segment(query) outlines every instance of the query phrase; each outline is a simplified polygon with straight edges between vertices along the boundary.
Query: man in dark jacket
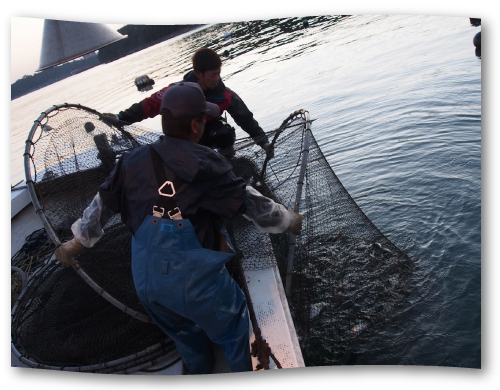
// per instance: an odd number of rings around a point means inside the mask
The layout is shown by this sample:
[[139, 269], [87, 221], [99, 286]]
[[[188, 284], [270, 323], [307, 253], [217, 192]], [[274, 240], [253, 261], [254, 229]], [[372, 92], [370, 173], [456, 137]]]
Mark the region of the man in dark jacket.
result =
[[[225, 86], [220, 77], [222, 63], [220, 57], [214, 50], [207, 48], [201, 48], [192, 56], [193, 70], [184, 76], [184, 81], [198, 83], [205, 94], [206, 100], [219, 106], [221, 115], [226, 110], [240, 127], [252, 137], [256, 144], [262, 147], [271, 159], [273, 155], [273, 150], [265, 133], [254, 118], [252, 113], [238, 95], [233, 91]], [[215, 117], [208, 114], [204, 134], [199, 144], [215, 148], [222, 152], [231, 148], [235, 141], [235, 131], [221, 116]], [[129, 123], [133, 123], [157, 116], [160, 112], [160, 107], [163, 94], [168, 87], [166, 87], [120, 113], [115, 118]], [[106, 114], [113, 116], [115, 114]]]
[[206, 115], [219, 115], [219, 106], [206, 102], [203, 92], [198, 83], [180, 82], [165, 90], [160, 108], [164, 135], [157, 143], [136, 148], [123, 154], [82, 217], [72, 225], [73, 239], [62, 244], [56, 251], [56, 258], [67, 266], [76, 264], [74, 257], [86, 247], [92, 247], [104, 233], [103, 228], [114, 213], [120, 213], [123, 221], [133, 234], [132, 243], [132, 273], [135, 287], [141, 303], [152, 319], [174, 342], [190, 374], [210, 374], [214, 361], [211, 342], [220, 344], [232, 372], [252, 370], [249, 343], [249, 319], [244, 295], [228, 273], [225, 263], [235, 255], [223, 225], [223, 219], [243, 215], [253, 221], [259, 230], [276, 233], [288, 230], [296, 234], [300, 233], [302, 217], [261, 195], [233, 173], [231, 166], [221, 155], [198, 143], [203, 136]]

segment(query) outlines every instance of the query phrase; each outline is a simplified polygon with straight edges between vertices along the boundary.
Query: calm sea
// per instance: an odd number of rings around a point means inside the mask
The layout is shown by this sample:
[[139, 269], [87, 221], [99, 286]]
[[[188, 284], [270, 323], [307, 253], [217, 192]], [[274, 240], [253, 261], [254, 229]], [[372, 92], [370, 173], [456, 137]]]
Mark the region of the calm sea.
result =
[[[223, 63], [222, 74], [225, 83], [242, 97], [264, 130], [275, 129], [292, 111], [306, 109], [314, 120], [313, 133], [337, 176], [364, 212], [386, 236], [416, 261], [409, 297], [390, 322], [384, 324], [377, 340], [359, 340], [351, 352], [351, 364], [432, 365], [480, 368], [481, 364], [481, 58], [476, 56], [472, 40], [480, 28], [471, 26], [468, 18], [435, 16], [371, 16], [311, 17], [307, 29], [300, 18], [213, 25], [155, 46], [108, 64], [93, 68], [11, 102], [11, 183], [15, 184], [24, 178], [23, 162], [24, 144], [33, 122], [42, 111], [62, 102], [79, 103], [102, 112], [117, 112], [150, 95], [138, 92], [133, 82], [136, 77], [146, 74], [156, 81], [153, 92], [181, 78], [190, 68], [190, 56], [200, 46], [209, 46], [221, 53], [228, 51]], [[144, 121], [146, 127], [160, 131], [160, 122], [158, 118]]]

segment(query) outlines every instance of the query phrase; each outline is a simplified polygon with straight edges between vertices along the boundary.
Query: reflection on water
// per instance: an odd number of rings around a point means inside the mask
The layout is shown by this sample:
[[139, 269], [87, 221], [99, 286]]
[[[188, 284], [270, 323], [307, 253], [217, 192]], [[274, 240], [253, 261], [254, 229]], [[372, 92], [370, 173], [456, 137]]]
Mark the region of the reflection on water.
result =
[[276, 51], [276, 48], [287, 45], [304, 37], [316, 34], [320, 31], [329, 29], [343, 17], [318, 16], [309, 19], [308, 27], [304, 26], [301, 18], [278, 19], [263, 20], [216, 25], [212, 30], [202, 38], [207, 45], [220, 53], [228, 52], [227, 59], [230, 60], [245, 55], [251, 54], [255, 60], [247, 62], [245, 66], [225, 76], [228, 77], [244, 71], [265, 56], [265, 62], [281, 61], [299, 57], [321, 43], [319, 42], [307, 42], [294, 48], [294, 50]]
[[[44, 109], [63, 102], [79, 103], [103, 112], [117, 112], [148, 96], [137, 91], [133, 82], [138, 75], [146, 74], [155, 80], [154, 92], [179, 79], [190, 69], [190, 57], [200, 46], [209, 46], [223, 55], [222, 77], [227, 86], [241, 96], [265, 131], [276, 129], [290, 113], [298, 109], [307, 109], [314, 120], [312, 129], [324, 155], [345, 187], [364, 212], [391, 241], [416, 261], [405, 302], [394, 310], [390, 318], [369, 327], [361, 320], [343, 330], [356, 337], [344, 338], [339, 333], [327, 337], [339, 337], [341, 349], [314, 353], [321, 343], [321, 334], [310, 343], [305, 354], [316, 364], [405, 364], [479, 367], [481, 360], [480, 316], [481, 214], [481, 56], [477, 56], [472, 42], [480, 27], [471, 25], [468, 18], [412, 15], [308, 17], [308, 28], [301, 17], [211, 25], [171, 41], [162, 43], [109, 64], [102, 65], [15, 100], [11, 104], [11, 179], [13, 184], [23, 177], [22, 157], [25, 139], [34, 121]], [[359, 293], [365, 292], [368, 303], [371, 289], [381, 288], [376, 279], [363, 279], [362, 264], [353, 264], [348, 278], [360, 286]], [[328, 314], [336, 302], [318, 300], [310, 321], [328, 321]], [[160, 131], [158, 117], [143, 122], [144, 126]], [[380, 302], [374, 302], [369, 310], [384, 310]], [[238, 129], [238, 138], [247, 135]]]

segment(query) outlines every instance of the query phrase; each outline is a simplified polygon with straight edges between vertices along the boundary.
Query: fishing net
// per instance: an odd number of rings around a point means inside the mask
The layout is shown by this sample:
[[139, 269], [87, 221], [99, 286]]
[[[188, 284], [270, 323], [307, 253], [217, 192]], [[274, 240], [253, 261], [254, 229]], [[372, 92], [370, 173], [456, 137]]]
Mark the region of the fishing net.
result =
[[[130, 234], [117, 215], [111, 219], [106, 227], [106, 234], [93, 248], [86, 250], [78, 257], [79, 266], [74, 269], [51, 263], [33, 276], [13, 311], [12, 324], [12, 343], [14, 351], [26, 365], [37, 367], [98, 372], [131, 372], [163, 360], [166, 365], [175, 363], [179, 357], [171, 340], [155, 325], [150, 323], [141, 306], [134, 289], [130, 266], [131, 262]], [[49, 235], [56, 244], [72, 238], [71, 224], [80, 217], [97, 192], [99, 186], [109, 174], [122, 153], [135, 147], [156, 141], [160, 135], [137, 126], [118, 127], [97, 111], [78, 105], [65, 104], [53, 107], [40, 115], [34, 124], [27, 142], [25, 161], [27, 183], [35, 207]]]
[[[414, 262], [385, 237], [361, 210], [338, 179], [322, 152], [312, 134], [307, 135], [308, 114], [303, 111], [297, 111], [284, 121], [280, 128], [268, 134], [275, 145], [275, 157], [267, 161], [249, 141], [237, 143], [234, 170], [265, 195], [293, 210], [300, 201], [299, 210], [304, 219], [302, 233], [295, 239], [287, 233], [262, 236], [246, 222], [238, 220], [229, 223], [229, 230], [235, 231], [239, 262], [244, 269], [254, 269], [262, 266], [276, 264], [283, 280], [292, 281], [288, 294], [288, 300], [306, 366], [344, 364], [346, 354], [359, 335], [375, 323], [389, 319], [394, 309], [406, 296]], [[303, 158], [308, 160], [305, 169], [301, 170]], [[297, 198], [297, 188], [301, 188], [301, 196]], [[293, 261], [293, 270], [289, 267], [291, 256]], [[260, 165], [266, 168], [259, 170]]]
[[[412, 261], [388, 240], [366, 217], [346, 191], [327, 162], [309, 129], [308, 112], [298, 111], [289, 116], [278, 129], [267, 133], [275, 148], [275, 156], [271, 159], [249, 138], [238, 140], [232, 150], [221, 151], [233, 166], [234, 171], [260, 192], [291, 209], [296, 208], [304, 217], [302, 234], [296, 237], [288, 233], [267, 235], [260, 232], [242, 216], [225, 223], [238, 254], [226, 265], [236, 280], [242, 283], [240, 270], [255, 270], [276, 266], [290, 287], [289, 303], [306, 365], [338, 364], [342, 353], [356, 336], [375, 322], [389, 317], [393, 307], [403, 300], [412, 268]], [[72, 269], [51, 262], [32, 278], [13, 311], [12, 324], [12, 349], [30, 366], [97, 372], [130, 371], [162, 356], [168, 362], [178, 358], [170, 340], [149, 319], [136, 296], [131, 273], [131, 235], [116, 215], [105, 228], [105, 234], [93, 248], [87, 249], [78, 256], [79, 266]], [[161, 136], [137, 125], [113, 124], [100, 113], [79, 105], [55, 105], [36, 120], [28, 139], [25, 156], [27, 184], [35, 206], [49, 235], [56, 244], [72, 237], [70, 226], [89, 204], [121, 154], [127, 150], [156, 141]]]
[[[101, 297], [73, 270], [52, 262], [33, 277], [28, 287], [20, 299], [12, 324], [12, 340], [24, 362], [33, 367], [98, 372], [119, 372], [165, 356], [176, 351], [174, 347], [157, 326], [139, 321], [119, 310]], [[176, 356], [171, 356], [174, 362]]]
[[49, 237], [45, 229], [41, 228], [31, 233], [25, 238], [25, 242], [19, 251], [11, 258], [11, 308], [13, 307], [22, 292], [25, 288], [29, 278], [45, 265], [45, 263], [52, 255], [55, 249], [55, 245]]

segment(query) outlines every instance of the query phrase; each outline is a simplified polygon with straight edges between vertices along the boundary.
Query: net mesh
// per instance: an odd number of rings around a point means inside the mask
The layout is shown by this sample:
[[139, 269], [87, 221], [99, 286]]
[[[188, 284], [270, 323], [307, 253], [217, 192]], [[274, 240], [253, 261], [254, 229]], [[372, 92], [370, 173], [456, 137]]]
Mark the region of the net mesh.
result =
[[[12, 343], [20, 355], [34, 364], [46, 365], [52, 368], [66, 367], [98, 372], [112, 371], [114, 360], [126, 360], [119, 367], [135, 366], [142, 361], [175, 352], [174, 345], [156, 325], [139, 321], [111, 304], [85, 282], [74, 270], [55, 263], [30, 280], [28, 287], [20, 298], [12, 319]], [[47, 220], [45, 228], [58, 240], [62, 242], [72, 237], [71, 224], [80, 217], [97, 192], [99, 186], [109, 174], [122, 153], [135, 147], [156, 141], [161, 135], [137, 126], [129, 126], [125, 129], [114, 126], [99, 113], [84, 106], [66, 104], [50, 108], [37, 119], [27, 142], [29, 146], [27, 182], [36, 195], [35, 208], [41, 209]], [[81, 268], [89, 273], [90, 277], [116, 299], [135, 310], [143, 311], [134, 289], [130, 266], [131, 255], [130, 244], [131, 235], [116, 215], [109, 222], [104, 237], [92, 248], [84, 251], [78, 258]], [[174, 353], [172, 359], [179, 359]], [[145, 355], [138, 359], [137, 354]]]
[[[288, 300], [306, 366], [342, 364], [346, 352], [361, 332], [378, 322], [389, 319], [395, 308], [405, 298], [413, 268], [413, 261], [385, 237], [363, 212], [349, 194], [337, 177], [319, 147], [312, 134], [307, 149], [308, 153], [299, 210], [303, 217], [303, 229], [295, 244], [292, 291]], [[251, 141], [241, 142], [235, 147], [238, 163], [234, 165], [234, 170], [262, 193], [293, 210], [299, 179], [301, 158], [304, 151], [305, 132], [307, 119], [303, 111], [297, 111], [284, 121], [280, 128], [270, 133], [270, 139], [275, 138], [275, 157], [267, 162], [263, 176], [258, 168], [264, 165], [265, 157]], [[272, 264], [278, 265], [282, 279], [286, 280], [287, 263], [290, 240], [288, 233], [267, 235], [261, 234], [247, 222], [238, 220], [230, 222], [229, 227], [235, 233], [239, 259], [244, 269], [253, 269]]]
[[[392, 308], [404, 299], [412, 269], [412, 261], [383, 235], [364, 214], [349, 195], [334, 173], [311, 133], [299, 212], [304, 215], [303, 229], [295, 244], [292, 292], [289, 303], [306, 366], [337, 364], [343, 351], [358, 334], [375, 322], [390, 316]], [[142, 351], [161, 340], [163, 353], [170, 353], [174, 347], [155, 325], [140, 321], [121, 311], [102, 298], [71, 269], [54, 264], [32, 280], [19, 302], [12, 321], [12, 342], [22, 356], [30, 356], [33, 361], [54, 366], [88, 366]], [[73, 236], [69, 227], [82, 214], [111, 170], [117, 158], [126, 150], [156, 141], [160, 135], [136, 125], [113, 126], [100, 114], [84, 106], [57, 106], [37, 120], [30, 136], [29, 164], [34, 191], [48, 221], [47, 227], [61, 242]], [[237, 140], [233, 150], [223, 152], [232, 165], [235, 172], [263, 194], [293, 210], [304, 148], [307, 114], [301, 110], [290, 115], [279, 128], [267, 134], [275, 146], [275, 157], [267, 161], [264, 151], [248, 138]], [[78, 258], [80, 267], [102, 288], [125, 306], [144, 314], [134, 289], [131, 272], [130, 234], [121, 222], [118, 215], [106, 225], [104, 237], [93, 247], [82, 252]], [[286, 279], [287, 262], [291, 239], [289, 234], [263, 234], [242, 216], [225, 223], [238, 254], [226, 265], [236, 280], [241, 283], [239, 269], [252, 270], [278, 266], [282, 279]]]
[[29, 304], [17, 310], [18, 313], [12, 325], [15, 329], [13, 341], [23, 356], [41, 364], [57, 367], [79, 367], [106, 363], [135, 354], [165, 339], [165, 336], [157, 326], [139, 321], [127, 314], [120, 311], [101, 297], [71, 268], [62, 267], [55, 262], [38, 274], [21, 299]]

